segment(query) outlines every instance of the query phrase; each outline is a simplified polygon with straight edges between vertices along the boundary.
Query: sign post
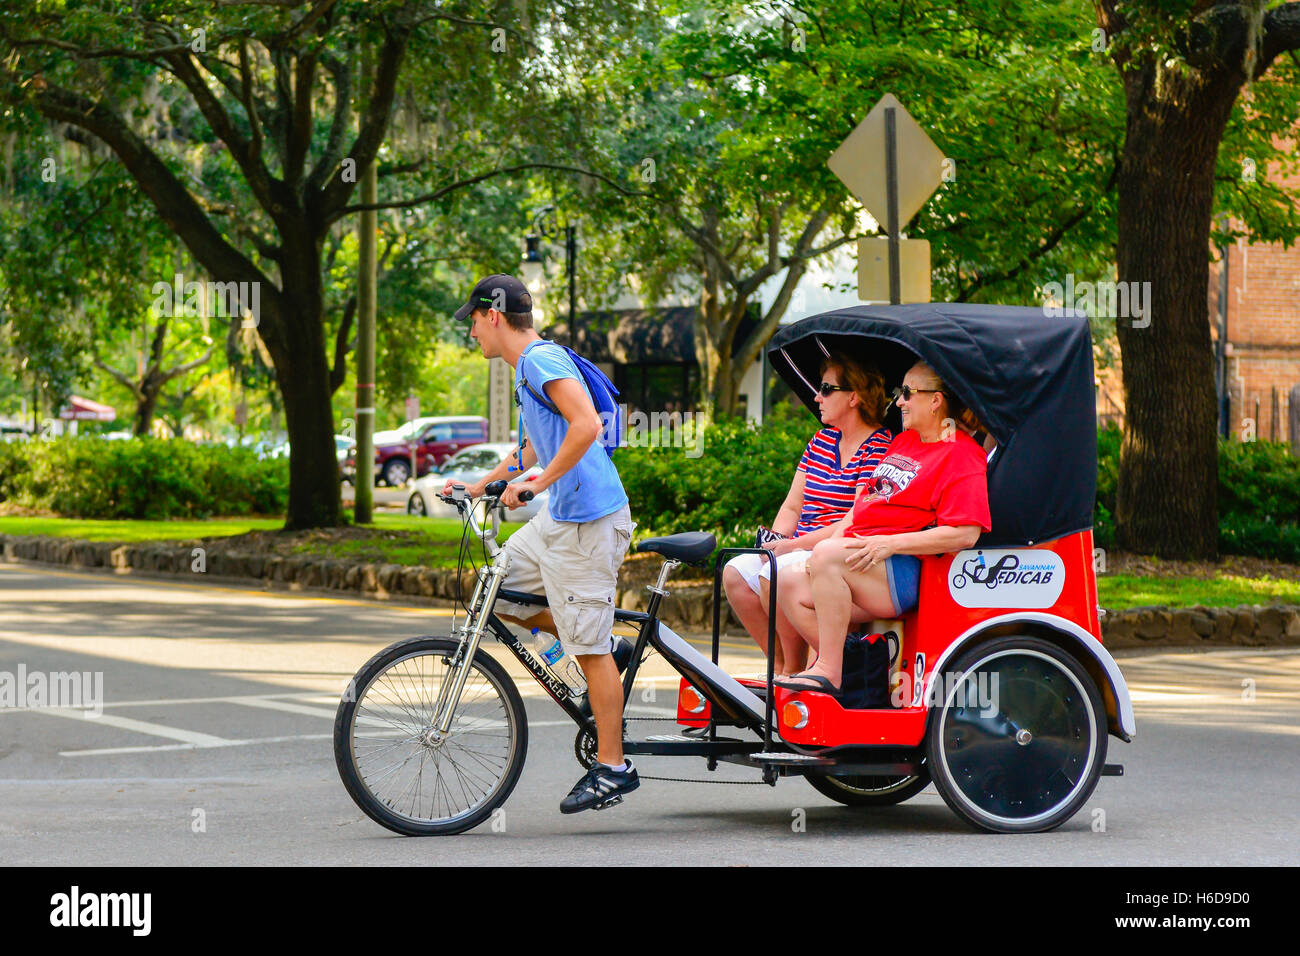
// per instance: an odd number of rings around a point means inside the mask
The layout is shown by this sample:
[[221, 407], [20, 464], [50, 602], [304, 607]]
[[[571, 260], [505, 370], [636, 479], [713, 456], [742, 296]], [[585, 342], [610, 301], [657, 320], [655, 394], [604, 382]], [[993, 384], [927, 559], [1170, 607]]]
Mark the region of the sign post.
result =
[[488, 406], [489, 432], [488, 441], [495, 443], [506, 443], [510, 442], [512, 392], [511, 388], [513, 379], [509, 366], [501, 357], [489, 359]]
[[[830, 157], [827, 164], [885, 230], [884, 240], [863, 239], [859, 243], [859, 297], [865, 299], [886, 299], [892, 303], [929, 301], [929, 243], [922, 240], [901, 239], [902, 230], [944, 180], [944, 155], [894, 96], [886, 93]], [[864, 263], [871, 260], [873, 243], [886, 245], [886, 268], [882, 274]]]
[[[354, 522], [359, 525], [372, 523], [374, 511], [374, 464], [377, 287], [377, 219], [375, 209], [362, 211], [357, 220], [358, 266], [355, 423]], [[360, 196], [362, 204], [377, 203], [377, 177], [376, 162], [372, 161], [362, 174]], [[373, 52], [367, 44], [362, 44], [362, 89], [370, 90], [374, 63]]]
[[897, 147], [897, 125], [896, 108], [888, 105], [885, 109], [885, 152], [887, 195], [887, 213], [886, 222], [889, 246], [889, 291], [891, 304], [901, 304], [901, 278], [899, 240], [899, 229]]

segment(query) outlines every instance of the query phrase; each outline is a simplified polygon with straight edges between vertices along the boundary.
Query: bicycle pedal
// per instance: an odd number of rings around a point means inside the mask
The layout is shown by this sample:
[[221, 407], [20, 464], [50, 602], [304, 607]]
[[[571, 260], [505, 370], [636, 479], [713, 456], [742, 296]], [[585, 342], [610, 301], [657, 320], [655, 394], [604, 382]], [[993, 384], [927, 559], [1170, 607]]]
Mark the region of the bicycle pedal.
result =
[[623, 797], [620, 793], [594, 805], [593, 809], [600, 810], [617, 805], [623, 802]]

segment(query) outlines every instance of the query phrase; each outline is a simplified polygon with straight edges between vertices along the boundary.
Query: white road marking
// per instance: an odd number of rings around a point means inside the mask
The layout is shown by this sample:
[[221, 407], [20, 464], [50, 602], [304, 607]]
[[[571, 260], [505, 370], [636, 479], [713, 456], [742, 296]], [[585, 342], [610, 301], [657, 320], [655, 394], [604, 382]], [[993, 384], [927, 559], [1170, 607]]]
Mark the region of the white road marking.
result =
[[[261, 695], [222, 696], [185, 698], [129, 700], [103, 703], [104, 710], [121, 708], [147, 706], [152, 707], [178, 705], [222, 703], [237, 703], [249, 700], [297, 699], [307, 703], [337, 703], [342, 693], [341, 689], [338, 695], [323, 694], [318, 691], [291, 692]], [[28, 708], [0, 708], [0, 714], [24, 711]]]
[[295, 714], [320, 717], [333, 721], [336, 717], [336, 711], [317, 707], [313, 707], [282, 700], [258, 697], [236, 697], [228, 699], [230, 703], [251, 707], [262, 708]]
[[165, 725], [106, 714], [94, 716], [88, 711], [68, 708], [35, 708], [28, 712], [45, 714], [120, 728], [138, 733], [182, 741], [188, 746], [195, 747], [199, 746], [210, 747], [231, 745], [236, 742], [222, 737], [171, 727]]
[[[190, 743], [104, 748], [82, 750], [60, 751], [59, 755], [65, 757], [96, 756], [108, 756], [186, 750], [205, 749], [314, 740], [332, 740], [333, 734], [302, 734], [250, 739], [227, 739], [212, 737], [218, 743]], [[529, 728], [574, 726], [571, 720], [529, 721]]]
[[203, 749], [277, 743], [301, 740], [327, 740], [332, 738], [332, 734], [314, 734], [231, 740], [219, 738], [211, 738], [221, 743], [186, 743], [163, 745], [105, 748], [71, 751], [60, 751], [59, 755], [65, 757], [114, 755], [182, 750]]
[[257, 785], [249, 777], [233, 777], [225, 776], [197, 777], [71, 777], [0, 779], [0, 787], [50, 786], [65, 787], [71, 785], [110, 786], [127, 785], [154, 785], [181, 786], [188, 789], [201, 785], [229, 785], [249, 787]]
[[[88, 711], [65, 708], [34, 708], [33, 711], [71, 719], [93, 721], [98, 724], [177, 741], [172, 744], [127, 746], [60, 751], [60, 756], [106, 756], [197, 749], [205, 749], [311, 740], [332, 739], [330, 734], [287, 735], [248, 739], [232, 739], [106, 713], [94, 718]], [[226, 696], [122, 701], [104, 704], [104, 709], [146, 706], [152, 707], [181, 705], [231, 704], [319, 718], [330, 721], [336, 718], [336, 696], [315, 691], [283, 694]], [[639, 717], [670, 717], [676, 715], [676, 709], [639, 706], [629, 706], [625, 713], [630, 720]], [[531, 728], [573, 727], [572, 721], [567, 719], [529, 720]], [[0, 709], [0, 713], [20, 712], [15, 709]], [[366, 723], [381, 723], [371, 718]]]

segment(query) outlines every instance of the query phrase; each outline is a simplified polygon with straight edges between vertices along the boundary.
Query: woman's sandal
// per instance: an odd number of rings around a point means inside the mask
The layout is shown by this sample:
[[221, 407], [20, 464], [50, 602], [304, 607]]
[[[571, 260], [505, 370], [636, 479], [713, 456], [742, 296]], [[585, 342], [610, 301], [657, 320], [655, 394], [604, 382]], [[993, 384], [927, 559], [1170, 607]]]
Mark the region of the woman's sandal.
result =
[[[817, 675], [805, 674], [793, 675], [785, 680], [774, 680], [774, 685], [789, 689], [819, 692], [835, 696], [841, 692], [840, 688], [835, 686], [826, 678]], [[795, 680], [813, 682], [812, 684], [804, 683], [790, 683]]]

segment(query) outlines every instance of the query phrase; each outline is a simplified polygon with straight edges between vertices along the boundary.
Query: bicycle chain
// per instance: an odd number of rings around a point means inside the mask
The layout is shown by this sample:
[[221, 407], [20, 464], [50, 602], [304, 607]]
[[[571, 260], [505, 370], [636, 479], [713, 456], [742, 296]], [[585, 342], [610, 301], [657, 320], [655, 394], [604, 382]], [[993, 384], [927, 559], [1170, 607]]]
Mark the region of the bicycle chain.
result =
[[[751, 785], [770, 786], [763, 781], [737, 781], [700, 778], [681, 778], [656, 776], [638, 773], [639, 779], [652, 780], [663, 782], [681, 782], [724, 785]], [[677, 717], [627, 717], [626, 722], [639, 721], [670, 722], [677, 723]]]

